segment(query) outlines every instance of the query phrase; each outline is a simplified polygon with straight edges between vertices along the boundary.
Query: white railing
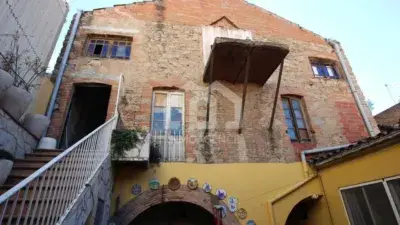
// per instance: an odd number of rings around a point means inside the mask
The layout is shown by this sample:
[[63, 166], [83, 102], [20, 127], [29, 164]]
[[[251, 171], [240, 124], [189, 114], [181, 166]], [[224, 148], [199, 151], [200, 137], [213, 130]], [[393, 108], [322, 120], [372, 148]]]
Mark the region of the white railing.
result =
[[157, 130], [151, 132], [152, 136], [151, 140], [153, 145], [157, 146], [162, 156], [161, 161], [185, 161], [185, 137], [183, 131], [169, 130]]
[[7, 224], [7, 225], [16, 224], [31, 225], [48, 224], [59, 224], [63, 221], [83, 192], [86, 186], [92, 179], [100, 168], [110, 155], [110, 146], [112, 131], [116, 128], [118, 121], [118, 107], [123, 77], [122, 73], [119, 78], [119, 84], [114, 116], [102, 125], [47, 163], [42, 167], [0, 196], [0, 225]]
[[111, 134], [117, 125], [118, 115], [115, 116], [59, 155], [2, 195], [0, 197], [0, 224], [55, 224], [63, 218], [74, 204], [74, 203], [84, 189], [86, 184], [90, 181], [100, 167], [110, 154], [110, 144]]

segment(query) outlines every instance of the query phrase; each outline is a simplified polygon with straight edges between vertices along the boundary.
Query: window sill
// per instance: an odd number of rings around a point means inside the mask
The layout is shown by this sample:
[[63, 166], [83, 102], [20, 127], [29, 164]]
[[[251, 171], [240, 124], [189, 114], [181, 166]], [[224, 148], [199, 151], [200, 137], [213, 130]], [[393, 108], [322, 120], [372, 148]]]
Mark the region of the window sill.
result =
[[336, 78], [334, 78], [319, 76], [313, 75], [313, 78], [321, 79], [328, 80], [341, 80], [341, 78], [340, 77]]

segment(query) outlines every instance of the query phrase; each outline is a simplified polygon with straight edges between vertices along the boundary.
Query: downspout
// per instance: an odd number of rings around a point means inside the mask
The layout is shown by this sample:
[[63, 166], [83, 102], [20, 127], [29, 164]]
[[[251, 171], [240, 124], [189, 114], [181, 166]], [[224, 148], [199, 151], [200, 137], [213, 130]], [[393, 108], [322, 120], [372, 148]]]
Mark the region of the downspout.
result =
[[344, 71], [346, 79], [350, 87], [352, 93], [356, 102], [358, 108], [365, 124], [367, 129], [370, 136], [375, 136], [375, 133], [370, 122], [367, 117], [363, 107], [360, 99], [356, 92], [356, 90], [354, 84], [350, 79], [350, 73], [346, 65], [344, 58], [344, 56], [341, 51], [341, 48], [338, 41], [329, 39], [327, 39], [328, 43], [334, 48], [337, 55], [339, 59], [341, 65]]
[[[73, 42], [75, 38], [75, 37], [82, 13], [82, 11], [78, 11], [75, 17], [74, 23], [69, 38], [62, 60], [56, 79], [55, 86], [52, 92], [48, 108], [46, 114], [46, 118], [47, 116], [50, 120], [53, 113], [57, 96], [65, 70], [67, 63], [71, 50]], [[47, 131], [42, 134], [44, 135], [48, 132]]]
[[342, 145], [334, 146], [330, 147], [320, 148], [315, 149], [307, 150], [301, 152], [301, 157], [303, 169], [304, 175], [306, 179], [309, 175], [308, 174], [308, 166], [306, 160], [306, 154], [320, 153], [323, 152], [336, 150], [342, 148], [348, 147], [348, 146], [352, 144], [346, 144]]

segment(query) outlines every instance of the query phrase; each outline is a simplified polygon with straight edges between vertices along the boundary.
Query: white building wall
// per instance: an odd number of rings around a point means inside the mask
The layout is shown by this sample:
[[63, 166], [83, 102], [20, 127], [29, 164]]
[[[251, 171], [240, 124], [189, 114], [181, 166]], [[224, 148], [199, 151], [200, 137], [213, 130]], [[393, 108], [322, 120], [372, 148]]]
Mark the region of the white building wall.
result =
[[[51, 56], [68, 11], [68, 4], [63, 0], [0, 0], [0, 53], [8, 50], [12, 39], [10, 35], [14, 34], [17, 30], [21, 36], [19, 43], [21, 49], [27, 49], [31, 55], [39, 57], [45, 66], [47, 66]], [[25, 80], [30, 79], [27, 76]]]

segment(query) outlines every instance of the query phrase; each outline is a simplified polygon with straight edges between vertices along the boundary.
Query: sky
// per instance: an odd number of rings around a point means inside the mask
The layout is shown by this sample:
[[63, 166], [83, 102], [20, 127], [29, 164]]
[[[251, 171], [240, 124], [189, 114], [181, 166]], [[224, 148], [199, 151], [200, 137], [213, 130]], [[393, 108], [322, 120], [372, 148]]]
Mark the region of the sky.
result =
[[[308, 0], [249, 0], [247, 1], [264, 8], [326, 38], [331, 38], [339, 41], [344, 49], [363, 92], [366, 98], [373, 102], [373, 115], [380, 112], [400, 101], [400, 72], [399, 68], [400, 60], [399, 54], [400, 50], [400, 0], [338, 0], [334, 1]], [[53, 54], [49, 67], [52, 68], [60, 51], [72, 17], [78, 9], [87, 10], [104, 7], [110, 7], [116, 4], [124, 4], [133, 2], [133, 0], [70, 0], [70, 10]]]

